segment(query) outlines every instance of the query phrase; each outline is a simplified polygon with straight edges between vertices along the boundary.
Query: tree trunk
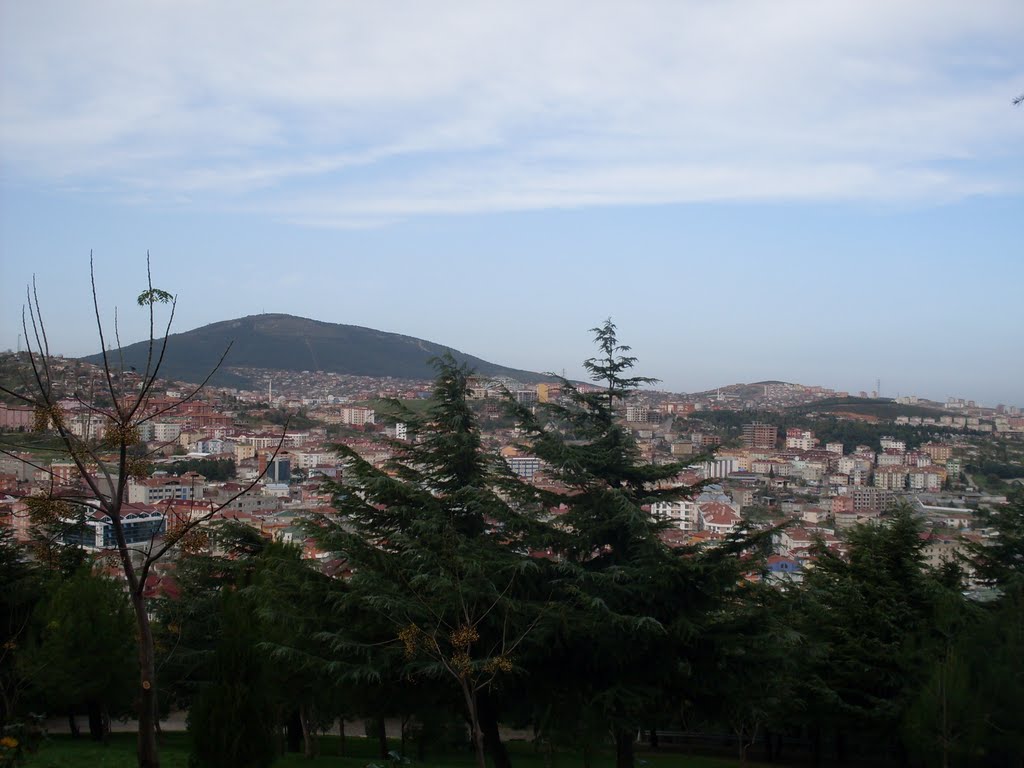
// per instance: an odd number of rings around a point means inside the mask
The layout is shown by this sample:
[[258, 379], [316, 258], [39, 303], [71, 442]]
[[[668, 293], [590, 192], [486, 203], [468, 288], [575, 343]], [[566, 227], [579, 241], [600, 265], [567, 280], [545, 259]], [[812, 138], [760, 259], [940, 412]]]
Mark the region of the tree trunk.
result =
[[99, 702], [94, 700], [90, 700], [86, 704], [90, 737], [94, 741], [102, 741], [104, 737], [103, 734], [103, 721], [101, 709]]
[[417, 762], [424, 763], [426, 756], [426, 748], [427, 730], [422, 721], [420, 721], [416, 736], [416, 740]]
[[487, 691], [481, 691], [478, 695], [478, 713], [486, 751], [490, 756], [495, 768], [513, 768], [507, 749], [501, 740], [496, 705]]
[[302, 747], [302, 727], [301, 716], [298, 710], [295, 709], [290, 712], [286, 725], [286, 750], [290, 753], [297, 753], [301, 751]]
[[616, 758], [616, 768], [634, 768], [634, 733], [617, 728], [615, 732]]
[[316, 757], [318, 751], [316, 741], [316, 735], [310, 723], [310, 714], [307, 706], [304, 704], [300, 706], [299, 714], [303, 740], [304, 750], [304, 756], [309, 759]]
[[157, 712], [155, 657], [152, 633], [144, 598], [140, 586], [132, 590], [132, 603], [139, 631], [138, 648], [140, 676], [140, 685], [138, 723], [138, 768], [159, 768], [159, 756], [156, 738], [156, 728]]
[[338, 756], [345, 756], [346, 752], [346, 738], [344, 716], [339, 716], [338, 720], [339, 734], [339, 739]]
[[483, 734], [481, 730], [476, 692], [472, 690], [469, 683], [464, 677], [460, 681], [470, 723], [472, 742], [476, 758], [477, 768], [486, 768]]
[[375, 720], [374, 724], [376, 729], [379, 749], [379, 757], [383, 760], [387, 760], [389, 751], [386, 730], [386, 723], [383, 716]]
[[72, 738], [76, 739], [80, 737], [80, 730], [78, 726], [76, 715], [72, 712], [68, 712], [68, 719], [69, 731]]

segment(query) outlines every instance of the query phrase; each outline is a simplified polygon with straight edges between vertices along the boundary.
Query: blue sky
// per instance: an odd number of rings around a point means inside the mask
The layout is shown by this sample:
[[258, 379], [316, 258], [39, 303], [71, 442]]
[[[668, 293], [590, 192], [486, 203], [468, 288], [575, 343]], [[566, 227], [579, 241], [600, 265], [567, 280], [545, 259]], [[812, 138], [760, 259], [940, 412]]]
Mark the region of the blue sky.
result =
[[507, 365], [575, 374], [592, 350], [587, 329], [611, 315], [647, 373], [678, 392], [773, 378], [858, 391], [881, 378], [883, 393], [1024, 404], [1024, 109], [1010, 104], [1024, 89], [1024, 4], [1016, 0], [971, 3], [927, 1], [673, 2], [205, 3], [6, 3], [0, 11], [0, 349], [16, 347], [26, 283], [36, 276], [54, 350], [74, 355], [96, 351], [87, 286], [89, 250], [95, 253], [101, 300], [109, 318], [118, 304], [123, 339], [136, 340], [145, 332], [132, 299], [143, 287], [145, 251], [151, 251], [156, 284], [179, 295], [177, 330], [261, 311], [282, 312], [418, 335]]

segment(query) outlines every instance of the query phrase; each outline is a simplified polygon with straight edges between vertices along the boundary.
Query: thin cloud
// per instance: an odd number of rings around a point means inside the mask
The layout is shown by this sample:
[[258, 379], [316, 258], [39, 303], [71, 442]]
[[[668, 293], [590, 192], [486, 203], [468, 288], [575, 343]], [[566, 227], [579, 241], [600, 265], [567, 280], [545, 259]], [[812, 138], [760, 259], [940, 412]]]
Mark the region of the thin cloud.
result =
[[138, 195], [172, 204], [250, 211], [329, 226], [376, 226], [403, 216], [604, 205], [638, 205], [723, 200], [946, 200], [1018, 189], [1024, 121], [1006, 103], [1024, 78], [1017, 52], [1024, 33], [1024, 7], [1018, 2], [884, 2], [803, 0], [777, 3], [435, 3], [361, 4], [310, 2], [285, 10], [273, 3], [44, 3], [7, 4], [2, 11], [0, 127], [4, 173], [9, 177], [116, 189], [119, 199]]

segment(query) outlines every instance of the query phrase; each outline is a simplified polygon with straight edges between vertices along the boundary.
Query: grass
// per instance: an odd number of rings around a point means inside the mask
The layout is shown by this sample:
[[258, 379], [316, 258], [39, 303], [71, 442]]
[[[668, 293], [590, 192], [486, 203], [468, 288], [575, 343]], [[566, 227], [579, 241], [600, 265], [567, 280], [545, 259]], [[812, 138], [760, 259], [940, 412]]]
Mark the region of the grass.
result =
[[[135, 734], [118, 733], [112, 735], [108, 745], [97, 744], [85, 738], [75, 740], [63, 735], [48, 737], [37, 753], [26, 761], [27, 768], [135, 768]], [[348, 757], [338, 757], [338, 737], [323, 737], [321, 741], [321, 756], [313, 760], [306, 760], [302, 754], [286, 754], [275, 761], [274, 768], [309, 766], [316, 768], [364, 768], [369, 764], [390, 765], [376, 757], [375, 742], [359, 738], [349, 738], [346, 743]], [[738, 764], [736, 760], [666, 753], [658, 754], [638, 753], [636, 763], [639, 768], [730, 768]], [[161, 750], [161, 768], [187, 768], [189, 748], [188, 735], [184, 733], [165, 733]], [[522, 742], [509, 742], [509, 747], [514, 768], [549, 768], [544, 755], [534, 750], [533, 745]], [[429, 756], [421, 765], [430, 768], [473, 768], [474, 758], [468, 751]], [[550, 764], [550, 768], [582, 768], [582, 759], [577, 753], [558, 752]], [[594, 755], [592, 768], [613, 768], [615, 758], [610, 752]]]

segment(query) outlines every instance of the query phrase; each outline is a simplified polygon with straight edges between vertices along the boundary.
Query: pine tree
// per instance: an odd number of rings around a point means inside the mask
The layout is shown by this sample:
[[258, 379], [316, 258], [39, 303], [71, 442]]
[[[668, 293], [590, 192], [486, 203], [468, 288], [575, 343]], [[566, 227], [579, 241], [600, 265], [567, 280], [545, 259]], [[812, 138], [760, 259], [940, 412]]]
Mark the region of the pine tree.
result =
[[804, 672], [809, 711], [816, 727], [835, 729], [840, 746], [847, 734], [871, 735], [873, 739], [903, 749], [900, 727], [912, 697], [924, 682], [930, 652], [930, 632], [939, 600], [944, 591], [938, 581], [924, 569], [919, 525], [909, 507], [899, 507], [878, 526], [856, 526], [848, 532], [849, 556], [843, 557], [822, 548], [804, 583], [802, 630], [812, 641], [828, 649], [827, 655], [821, 656]]
[[636, 442], [618, 417], [622, 404], [642, 385], [654, 382], [652, 378], [629, 375], [636, 361], [617, 338], [615, 325], [609, 320], [593, 330], [600, 355], [583, 363], [592, 380], [603, 385], [599, 390], [584, 389], [562, 380], [564, 403], [549, 404], [537, 415], [521, 407], [516, 410], [532, 451], [547, 464], [547, 473], [566, 487], [567, 492], [541, 494], [549, 508], [560, 508], [556, 523], [560, 532], [550, 543], [569, 573], [561, 580], [565, 606], [548, 649], [549, 688], [575, 690], [579, 695], [565, 700], [563, 712], [546, 715], [553, 722], [586, 724], [600, 721], [614, 734], [618, 768], [633, 766], [633, 742], [638, 729], [655, 720], [667, 701], [681, 697], [700, 620], [720, 598], [738, 586], [740, 570], [737, 554], [747, 546], [745, 538], [736, 537], [717, 550], [670, 549], [659, 536], [666, 525], [649, 514], [646, 504], [691, 495], [700, 487], [680, 488], [673, 482], [685, 464], [643, 464]]
[[368, 638], [342, 633], [335, 640], [336, 649], [348, 651], [349, 675], [356, 679], [386, 675], [394, 685], [396, 670], [405, 680], [434, 679], [453, 682], [469, 722], [479, 768], [484, 767], [484, 741], [480, 707], [481, 695], [516, 669], [516, 651], [544, 610], [543, 602], [523, 598], [521, 586], [535, 578], [540, 566], [526, 554], [536, 523], [506, 501], [502, 491], [511, 481], [508, 471], [482, 448], [480, 433], [467, 399], [467, 371], [448, 356], [433, 362], [438, 372], [430, 407], [421, 415], [402, 413], [412, 441], [392, 443], [394, 458], [380, 470], [343, 445], [339, 450], [346, 461], [344, 482], [333, 489], [337, 518], [322, 521], [317, 533], [324, 545], [344, 555], [352, 572], [344, 608], [375, 619], [380, 645], [360, 669], [352, 652]]

